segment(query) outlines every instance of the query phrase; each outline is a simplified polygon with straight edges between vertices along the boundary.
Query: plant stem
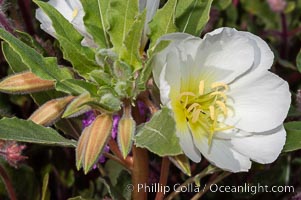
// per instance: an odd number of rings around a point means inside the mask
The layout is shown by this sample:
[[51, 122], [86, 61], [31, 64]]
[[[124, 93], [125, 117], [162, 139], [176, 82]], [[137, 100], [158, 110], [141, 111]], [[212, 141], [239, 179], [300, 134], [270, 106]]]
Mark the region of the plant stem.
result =
[[210, 165], [208, 167], [203, 170], [199, 173], [192, 177], [191, 177], [188, 179], [182, 184], [178, 187], [177, 187], [175, 191], [174, 191], [168, 196], [167, 196], [166, 200], [171, 200], [180, 193], [181, 189], [182, 188], [190, 184], [191, 183], [195, 182], [196, 179], [201, 179], [207, 175], [212, 174], [218, 171], [219, 171], [219, 169]]
[[[169, 171], [170, 161], [168, 157], [164, 157], [162, 160], [162, 164], [161, 168], [160, 177], [159, 185], [163, 187], [167, 184], [167, 182]], [[163, 200], [164, 195], [163, 191], [159, 190], [156, 195], [156, 196], [155, 200]]]
[[193, 198], [190, 199], [193, 200], [197, 200], [201, 198], [210, 188], [211, 185], [214, 184], [215, 184], [219, 182], [231, 174], [230, 172], [224, 172], [218, 176], [216, 177], [218, 178], [214, 179], [207, 184], [206, 185], [204, 189], [195, 195], [194, 194]]
[[4, 168], [0, 165], [0, 176], [1, 176], [3, 181], [5, 184], [9, 197], [12, 200], [17, 200], [15, 192], [11, 182], [7, 173]]
[[109, 144], [110, 149], [115, 155], [119, 160], [121, 163], [122, 161], [122, 165], [126, 166], [126, 168], [131, 170], [132, 172], [133, 165], [133, 161], [131, 157], [129, 155], [125, 160], [123, 157], [121, 153], [115, 140], [111, 139], [108, 144]]
[[142, 184], [147, 185], [148, 183], [149, 165], [148, 160], [148, 153], [146, 149], [139, 148], [134, 145], [133, 145], [132, 149], [133, 155], [133, 163], [132, 182], [134, 189], [132, 195], [132, 199], [135, 200], [146, 200], [147, 198], [147, 192], [145, 191], [138, 191], [137, 185]]
[[113, 155], [109, 153], [104, 152], [103, 155], [108, 158], [117, 162], [126, 168], [131, 175], [132, 171], [132, 166], [129, 166], [127, 162], [124, 160], [122, 160], [116, 156]]

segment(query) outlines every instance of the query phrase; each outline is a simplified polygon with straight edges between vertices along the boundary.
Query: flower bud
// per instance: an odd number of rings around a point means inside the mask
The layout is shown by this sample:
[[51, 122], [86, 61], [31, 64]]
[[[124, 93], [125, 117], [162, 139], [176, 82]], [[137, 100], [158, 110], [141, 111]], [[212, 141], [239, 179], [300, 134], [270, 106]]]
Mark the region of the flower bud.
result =
[[81, 136], [80, 136], [76, 150], [76, 161], [78, 170], [81, 166], [83, 166], [84, 172], [87, 173], [98, 159], [100, 154], [104, 148], [110, 135], [111, 135], [112, 124], [113, 124], [112, 116], [108, 114], [103, 114], [99, 116], [98, 116], [91, 125], [85, 128]]
[[51, 100], [47, 102], [44, 104], [33, 113], [28, 119], [40, 125], [48, 126], [52, 124], [58, 119], [60, 118], [65, 109], [65, 108], [70, 101], [75, 97], [71, 96], [67, 96], [67, 97], [56, 99]]
[[131, 109], [130, 105], [126, 105], [124, 109], [124, 113], [122, 118], [120, 120], [118, 126], [118, 130], [117, 139], [119, 148], [124, 158], [126, 158], [131, 149], [132, 145], [132, 139], [134, 135], [136, 126], [136, 124], [134, 120], [131, 115]]
[[87, 92], [85, 93], [84, 93], [79, 96], [75, 97], [73, 101], [69, 104], [63, 114], [62, 118], [75, 117], [88, 111], [91, 110], [91, 107], [85, 104], [86, 103], [92, 100], [92, 99], [89, 93]]
[[0, 82], [0, 91], [6, 93], [18, 94], [19, 93], [23, 94], [36, 92], [48, 90], [54, 88], [54, 81], [42, 79], [31, 72], [23, 72], [25, 73], [21, 73], [10, 76], [4, 79]]

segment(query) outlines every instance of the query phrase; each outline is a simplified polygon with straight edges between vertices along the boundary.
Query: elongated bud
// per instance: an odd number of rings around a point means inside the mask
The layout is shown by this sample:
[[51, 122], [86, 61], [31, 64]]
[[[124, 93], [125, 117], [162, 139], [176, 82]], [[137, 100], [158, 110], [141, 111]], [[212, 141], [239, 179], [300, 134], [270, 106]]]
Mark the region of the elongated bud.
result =
[[103, 114], [99, 116], [98, 116], [91, 125], [85, 128], [78, 142], [78, 144], [76, 150], [76, 161], [78, 170], [81, 166], [83, 166], [84, 172], [86, 175], [88, 172], [97, 160], [111, 134], [112, 125], [113, 123], [112, 116], [108, 114]]
[[40, 125], [48, 126], [52, 124], [58, 119], [60, 118], [65, 109], [65, 108], [70, 101], [75, 97], [71, 96], [67, 96], [67, 97], [56, 99], [51, 100], [47, 102], [44, 104], [33, 113], [28, 119]]
[[189, 160], [184, 154], [179, 155], [170, 157], [169, 156], [170, 161], [178, 168], [184, 173], [189, 176], [191, 176], [191, 172]]
[[82, 165], [85, 152], [87, 143], [89, 139], [90, 132], [91, 126], [87, 126], [83, 131], [78, 141], [76, 149], [76, 166], [78, 170], [80, 169]]
[[75, 98], [67, 107], [63, 114], [62, 118], [75, 117], [88, 111], [91, 110], [91, 107], [85, 104], [86, 103], [92, 100], [92, 99], [89, 93], [87, 92], [86, 92]]
[[25, 73], [21, 73], [10, 76], [4, 79], [0, 82], [0, 91], [5, 93], [18, 94], [23, 94], [36, 92], [48, 90], [54, 88], [54, 81], [48, 80], [44, 80], [35, 75], [34, 73], [30, 72], [23, 72]]
[[126, 158], [131, 149], [132, 145], [132, 139], [134, 135], [136, 126], [136, 124], [134, 120], [131, 115], [131, 106], [132, 105], [128, 104], [124, 106], [124, 111], [123, 116], [120, 120], [118, 126], [118, 130], [117, 139], [119, 148], [124, 158]]

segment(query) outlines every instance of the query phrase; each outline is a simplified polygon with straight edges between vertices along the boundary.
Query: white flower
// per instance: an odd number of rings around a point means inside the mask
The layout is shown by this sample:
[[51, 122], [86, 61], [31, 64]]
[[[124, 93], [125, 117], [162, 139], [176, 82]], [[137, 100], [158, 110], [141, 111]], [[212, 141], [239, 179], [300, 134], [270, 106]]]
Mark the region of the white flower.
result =
[[288, 84], [278, 76], [268, 71], [272, 65], [274, 56], [267, 44], [260, 38], [250, 33], [228, 28], [221, 28], [205, 35], [204, 40], [184, 33], [176, 33], [163, 36], [160, 40], [170, 40], [171, 42], [168, 47], [154, 57], [153, 64], [153, 74], [155, 82], [160, 90], [162, 104], [167, 105], [173, 112], [180, 144], [185, 154], [195, 162], [199, 162], [202, 154], [213, 164], [225, 170], [234, 172], [247, 171], [251, 166], [251, 160], [261, 163], [271, 163], [277, 158], [281, 151], [285, 142], [286, 134], [282, 124], [287, 114], [291, 100]]
[[[83, 46], [88, 46], [94, 48], [98, 46], [94, 43], [93, 38], [86, 30], [84, 23], [83, 18], [85, 14], [81, 3], [80, 0], [50, 0], [48, 3], [51, 5], [65, 17], [73, 26], [80, 34], [84, 36], [82, 43]], [[41, 26], [39, 27], [52, 36], [56, 38], [55, 31], [52, 25], [52, 23], [49, 17], [45, 14], [41, 8], [40, 8], [36, 10], [36, 18], [41, 22]]]
[[160, 1], [161, 0], [139, 0], [139, 11], [141, 12], [145, 9], [147, 10], [146, 19], [144, 26], [144, 29], [141, 43], [142, 47], [145, 47], [146, 44], [148, 39], [147, 35], [151, 32], [150, 31], [148, 24], [152, 19], [156, 13], [159, 7]]

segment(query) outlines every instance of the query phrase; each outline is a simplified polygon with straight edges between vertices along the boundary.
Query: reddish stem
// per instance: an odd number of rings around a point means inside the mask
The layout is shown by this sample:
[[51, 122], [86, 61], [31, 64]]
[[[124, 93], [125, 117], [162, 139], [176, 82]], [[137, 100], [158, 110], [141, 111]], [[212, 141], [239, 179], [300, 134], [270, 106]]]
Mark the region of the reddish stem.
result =
[[132, 182], [134, 189], [132, 195], [132, 199], [135, 200], [146, 200], [147, 198], [147, 192], [145, 191], [138, 191], [138, 188], [137, 188], [139, 184], [147, 185], [148, 183], [149, 165], [148, 160], [148, 153], [146, 149], [144, 149], [136, 147], [133, 145], [132, 149], [133, 155], [133, 163]]
[[[164, 157], [162, 161], [162, 163], [161, 170], [160, 175], [161, 173], [159, 183], [160, 187], [164, 187], [166, 186], [169, 172], [170, 161], [168, 157]], [[163, 191], [159, 190], [156, 195], [156, 196], [155, 200], [163, 200], [164, 196], [164, 195]]]
[[4, 181], [8, 194], [11, 200], [17, 200], [15, 192], [11, 182], [7, 173], [4, 168], [0, 165], [0, 176], [1, 176], [3, 181]]

